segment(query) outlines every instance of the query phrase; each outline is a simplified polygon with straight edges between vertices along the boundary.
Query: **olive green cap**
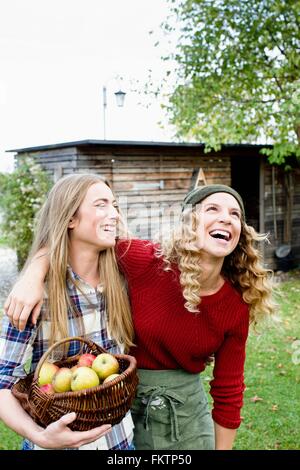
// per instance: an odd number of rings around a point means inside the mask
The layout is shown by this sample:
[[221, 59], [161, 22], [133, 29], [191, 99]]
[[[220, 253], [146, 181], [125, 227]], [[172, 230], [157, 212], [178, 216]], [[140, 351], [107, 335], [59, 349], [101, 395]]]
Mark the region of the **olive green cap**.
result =
[[237, 201], [241, 209], [243, 219], [245, 219], [245, 211], [243, 201], [239, 193], [232, 188], [228, 186], [220, 184], [205, 185], [207, 186], [198, 187], [190, 191], [185, 197], [183, 202], [182, 211], [184, 211], [190, 204], [193, 207], [205, 199], [209, 196], [215, 193], [227, 193], [233, 196]]

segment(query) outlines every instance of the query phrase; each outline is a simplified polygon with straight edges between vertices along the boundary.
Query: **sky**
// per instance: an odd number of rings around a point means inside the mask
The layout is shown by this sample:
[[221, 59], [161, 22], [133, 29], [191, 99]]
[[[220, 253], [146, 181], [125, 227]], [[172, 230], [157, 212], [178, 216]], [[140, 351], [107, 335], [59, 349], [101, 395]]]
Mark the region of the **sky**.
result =
[[[160, 26], [168, 14], [169, 6], [166, 0], [10, 0], [0, 2], [0, 171], [12, 171], [12, 155], [5, 150], [86, 139], [103, 139], [103, 105], [102, 94], [103, 86], [107, 87], [106, 140], [173, 141], [174, 130], [168, 124], [159, 100], [150, 99], [145, 94], [134, 91], [136, 87], [143, 89], [142, 84], [148, 80], [149, 69], [153, 70], [154, 79], [158, 82], [162, 79], [166, 65], [161, 59], [167, 48]], [[114, 94], [120, 87], [126, 92], [124, 108], [117, 108]], [[157, 40], [161, 41], [159, 47], [153, 46]], [[163, 129], [159, 122], [165, 124]]]

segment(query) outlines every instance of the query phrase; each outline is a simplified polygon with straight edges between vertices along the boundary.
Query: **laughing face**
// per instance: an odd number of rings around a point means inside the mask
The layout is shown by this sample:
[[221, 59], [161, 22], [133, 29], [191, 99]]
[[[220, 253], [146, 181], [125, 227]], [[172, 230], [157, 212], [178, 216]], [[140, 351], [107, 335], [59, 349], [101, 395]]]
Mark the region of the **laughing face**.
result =
[[117, 203], [111, 190], [105, 183], [100, 182], [92, 185], [88, 189], [84, 199], [77, 212], [72, 219], [69, 225], [70, 230], [69, 234], [71, 242], [74, 242], [93, 247], [97, 250], [102, 250], [111, 247], [115, 245], [116, 232], [119, 215], [117, 207]]
[[225, 193], [216, 193], [209, 196], [201, 202], [197, 211], [200, 217], [200, 221], [197, 232], [199, 243], [199, 248], [206, 254], [214, 257], [223, 258], [233, 252], [239, 241], [241, 230], [241, 209], [237, 201], [232, 195]]

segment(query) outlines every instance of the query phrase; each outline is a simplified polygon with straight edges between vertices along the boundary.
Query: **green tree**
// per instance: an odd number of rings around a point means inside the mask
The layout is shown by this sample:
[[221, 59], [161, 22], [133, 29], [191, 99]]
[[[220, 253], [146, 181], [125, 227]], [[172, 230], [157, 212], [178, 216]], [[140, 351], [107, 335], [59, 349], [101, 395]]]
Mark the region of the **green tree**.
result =
[[218, 150], [222, 143], [254, 143], [263, 141], [273, 144], [272, 148], [266, 148], [264, 153], [268, 155], [270, 162], [280, 164], [287, 163], [289, 156], [294, 155], [300, 160], [300, 0], [186, 0], [182, 1], [170, 0], [173, 14], [165, 24], [166, 31], [180, 28], [180, 34], [175, 52], [166, 58], [176, 62], [176, 85], [169, 97], [167, 108], [171, 123], [175, 125], [179, 137], [190, 138], [205, 142], [207, 150], [212, 149]]
[[1, 230], [9, 246], [15, 249], [17, 253], [19, 269], [21, 268], [26, 260], [33, 238], [35, 215], [40, 208], [44, 201], [51, 184], [50, 179], [46, 172], [31, 158], [26, 157], [22, 158], [18, 157], [18, 165], [14, 172], [10, 174], [0, 174], [0, 183], [1, 187], [0, 198], [0, 206], [2, 215]]

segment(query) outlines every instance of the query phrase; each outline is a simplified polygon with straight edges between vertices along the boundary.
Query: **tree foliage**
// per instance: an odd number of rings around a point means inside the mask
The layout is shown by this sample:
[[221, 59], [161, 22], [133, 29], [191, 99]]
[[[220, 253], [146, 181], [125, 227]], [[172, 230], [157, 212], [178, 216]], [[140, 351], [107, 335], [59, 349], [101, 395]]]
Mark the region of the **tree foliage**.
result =
[[169, 31], [180, 26], [181, 32], [175, 52], [166, 59], [177, 61], [175, 90], [171, 93], [167, 107], [171, 123], [176, 126], [179, 137], [192, 138], [205, 142], [208, 149], [219, 149], [221, 143], [254, 143], [261, 142], [273, 144], [273, 149], [266, 148], [265, 153], [269, 154], [270, 161], [279, 164], [284, 163], [287, 157], [293, 154], [300, 158], [300, 0], [171, 0], [173, 15], [165, 24], [165, 29]]
[[2, 215], [1, 230], [6, 240], [8, 245], [15, 249], [17, 253], [19, 268], [22, 267], [27, 257], [33, 238], [35, 215], [43, 203], [51, 185], [50, 178], [32, 158], [24, 158], [18, 157], [18, 166], [13, 173], [9, 174], [4, 173], [0, 174], [0, 183], [1, 187], [0, 200], [0, 206]]

